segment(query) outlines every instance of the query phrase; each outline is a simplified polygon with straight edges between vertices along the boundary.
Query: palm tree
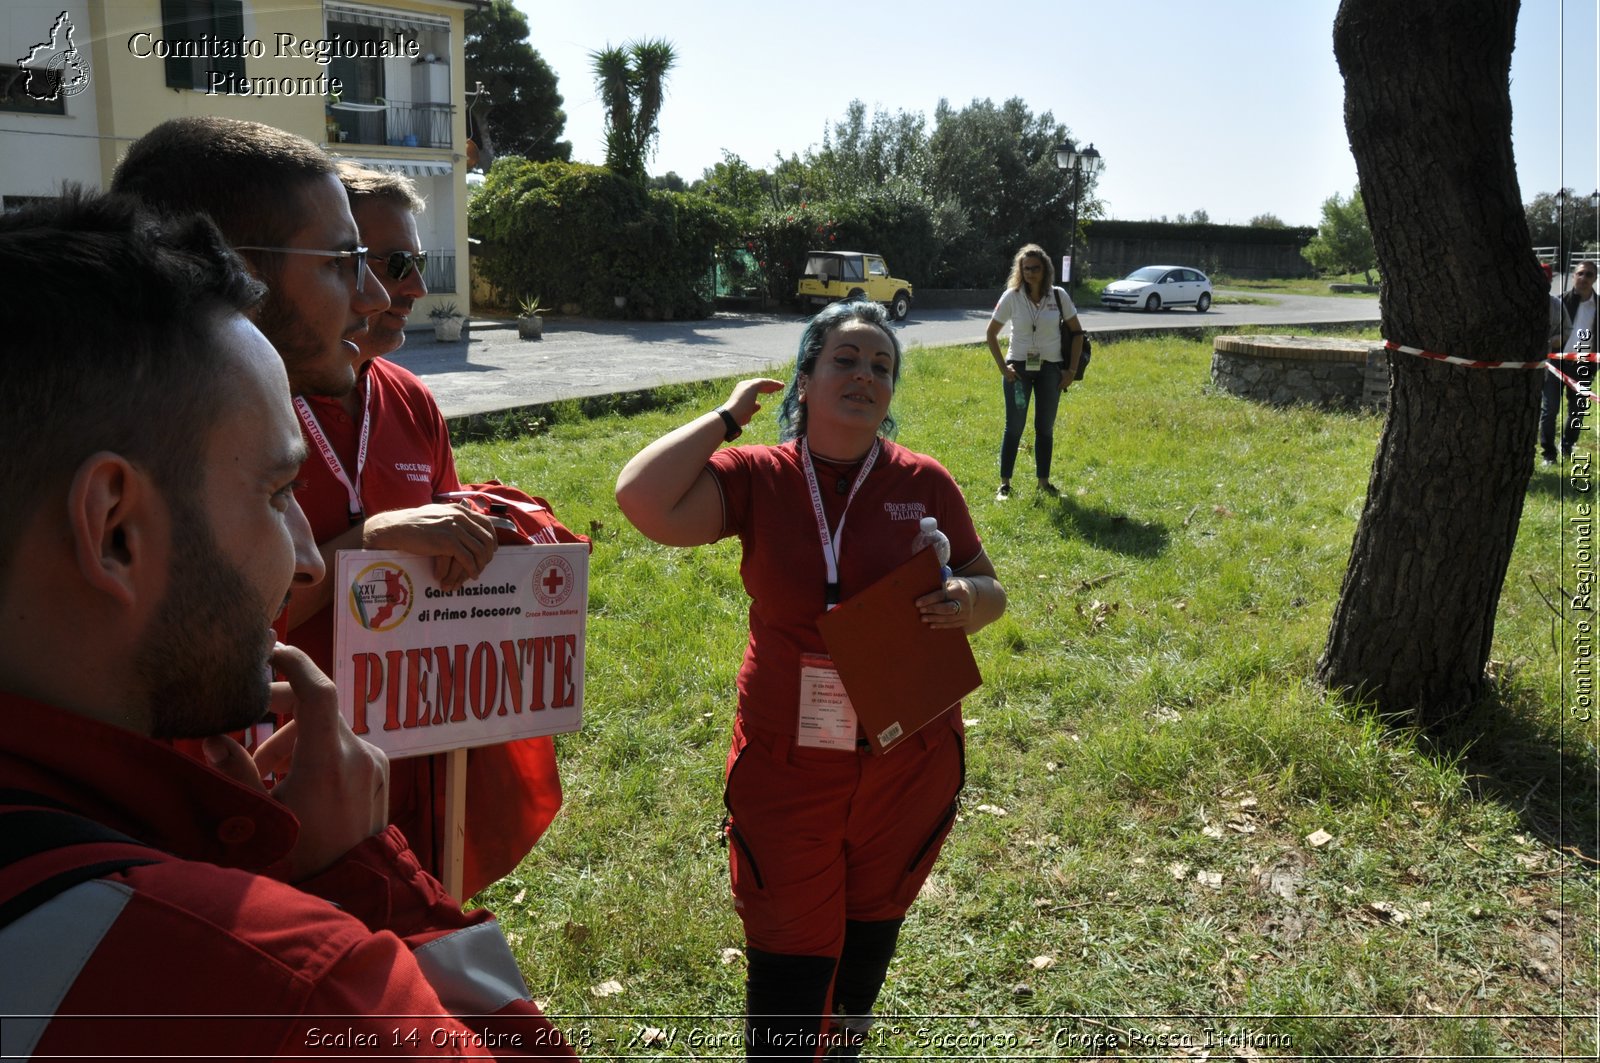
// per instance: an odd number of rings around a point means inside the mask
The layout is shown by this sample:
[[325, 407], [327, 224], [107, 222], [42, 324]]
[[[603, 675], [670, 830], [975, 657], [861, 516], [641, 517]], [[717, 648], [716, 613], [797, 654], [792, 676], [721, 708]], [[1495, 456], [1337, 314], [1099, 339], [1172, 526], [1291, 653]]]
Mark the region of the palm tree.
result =
[[672, 45], [667, 40], [644, 40], [617, 47], [609, 45], [590, 54], [598, 93], [607, 114], [607, 165], [615, 172], [643, 181], [646, 175], [646, 165], [658, 135], [658, 120], [664, 97], [664, 83], [677, 58]]

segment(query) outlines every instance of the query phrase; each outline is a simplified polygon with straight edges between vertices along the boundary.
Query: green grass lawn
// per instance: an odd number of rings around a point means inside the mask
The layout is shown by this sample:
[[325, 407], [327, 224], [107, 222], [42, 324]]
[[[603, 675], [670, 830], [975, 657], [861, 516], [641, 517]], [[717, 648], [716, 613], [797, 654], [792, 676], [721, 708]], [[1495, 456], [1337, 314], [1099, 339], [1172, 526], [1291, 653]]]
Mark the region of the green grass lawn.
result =
[[[1002, 396], [981, 348], [911, 351], [895, 406], [902, 444], [937, 455], [961, 483], [1012, 604], [1006, 617], [973, 638], [985, 685], [967, 701], [968, 779], [962, 818], [906, 924], [867, 1057], [1190, 1058], [1585, 1055], [1596, 1052], [1595, 729], [1562, 724], [1562, 662], [1552, 629], [1557, 537], [1565, 517], [1556, 472], [1536, 470], [1495, 633], [1495, 694], [1458, 734], [1432, 739], [1389, 727], [1308, 683], [1340, 585], [1381, 422], [1376, 416], [1271, 409], [1208, 391], [1209, 345], [1154, 338], [1099, 347], [1088, 381], [1063, 398], [1053, 473], [1061, 498], [1033, 493], [1030, 451], [1019, 456], [1017, 498], [994, 503]], [[567, 803], [549, 833], [517, 872], [482, 895], [507, 929], [536, 997], [573, 1029], [589, 1057], [737, 1058], [706, 1040], [737, 1032], [744, 968], [719, 837], [722, 774], [746, 629], [736, 542], [683, 551], [651, 545], [620, 518], [611, 496], [616, 470], [643, 444], [721, 401], [727, 385], [673, 388], [663, 409], [589, 416], [564, 403], [529, 438], [464, 446], [457, 454], [464, 479], [502, 478], [549, 498], [570, 527], [593, 535], [585, 729], [558, 739]], [[776, 429], [764, 411], [744, 439], [771, 443]], [[647, 1026], [662, 1032], [644, 1045], [628, 1042]]]
[[[1336, 283], [1365, 284], [1367, 279], [1362, 273], [1312, 278], [1286, 278], [1256, 279], [1234, 278], [1224, 275], [1214, 275], [1212, 279], [1215, 287], [1224, 289], [1258, 291], [1269, 296], [1273, 294], [1290, 294], [1345, 297], [1373, 298], [1370, 293], [1330, 291], [1329, 284]], [[1374, 273], [1374, 283], [1378, 279]], [[1225, 302], [1219, 298], [1217, 302]]]

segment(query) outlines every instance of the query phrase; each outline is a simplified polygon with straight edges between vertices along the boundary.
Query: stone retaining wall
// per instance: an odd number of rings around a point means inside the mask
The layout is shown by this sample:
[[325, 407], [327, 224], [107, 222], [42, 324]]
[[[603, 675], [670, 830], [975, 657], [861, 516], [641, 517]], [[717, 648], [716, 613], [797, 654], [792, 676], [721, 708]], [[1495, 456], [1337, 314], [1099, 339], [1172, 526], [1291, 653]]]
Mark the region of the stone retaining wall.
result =
[[1259, 335], [1227, 335], [1215, 337], [1211, 376], [1214, 385], [1224, 391], [1277, 407], [1302, 403], [1333, 409], [1385, 407], [1389, 388], [1387, 352], [1369, 341], [1303, 336]]

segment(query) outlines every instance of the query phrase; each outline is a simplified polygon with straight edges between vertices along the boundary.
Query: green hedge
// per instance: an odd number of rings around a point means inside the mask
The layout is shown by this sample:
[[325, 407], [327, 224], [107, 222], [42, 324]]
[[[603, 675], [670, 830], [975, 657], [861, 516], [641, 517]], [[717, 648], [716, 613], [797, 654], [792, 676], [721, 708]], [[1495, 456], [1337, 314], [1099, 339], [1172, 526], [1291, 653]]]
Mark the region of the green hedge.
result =
[[[515, 156], [498, 158], [469, 207], [469, 228], [482, 241], [477, 258], [482, 276], [512, 299], [537, 294], [549, 306], [576, 304], [585, 315], [655, 319], [705, 317], [712, 313], [712, 268], [717, 248], [736, 238], [737, 226], [733, 214], [706, 198], [689, 193], [651, 191], [600, 166], [560, 162], [535, 163]], [[615, 307], [616, 296], [626, 297], [623, 309]]]
[[768, 296], [783, 301], [792, 300], [809, 251], [817, 250], [843, 250], [868, 252], [884, 256], [892, 275], [910, 281], [913, 287], [929, 283], [941, 249], [935, 235], [933, 214], [925, 200], [893, 189], [880, 189], [846, 200], [803, 202], [798, 207], [766, 208], [756, 217], [753, 229], [745, 234], [744, 248], [756, 258]]

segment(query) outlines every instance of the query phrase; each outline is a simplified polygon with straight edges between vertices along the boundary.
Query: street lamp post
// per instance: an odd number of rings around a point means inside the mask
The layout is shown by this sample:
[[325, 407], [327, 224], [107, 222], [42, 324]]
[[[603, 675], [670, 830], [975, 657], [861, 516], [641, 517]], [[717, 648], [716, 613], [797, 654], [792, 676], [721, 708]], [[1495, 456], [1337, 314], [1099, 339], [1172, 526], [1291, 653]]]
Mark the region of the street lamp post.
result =
[[[1060, 170], [1072, 174], [1072, 203], [1069, 236], [1068, 273], [1075, 272], [1075, 251], [1079, 205], [1085, 176], [1092, 177], [1099, 173], [1103, 165], [1103, 159], [1092, 143], [1080, 153], [1071, 140], [1066, 140], [1055, 148], [1056, 164]], [[1069, 288], [1073, 278], [1069, 275], [1062, 278], [1063, 284]]]

